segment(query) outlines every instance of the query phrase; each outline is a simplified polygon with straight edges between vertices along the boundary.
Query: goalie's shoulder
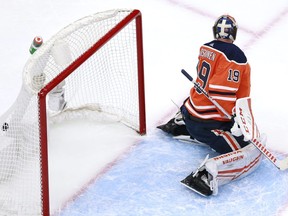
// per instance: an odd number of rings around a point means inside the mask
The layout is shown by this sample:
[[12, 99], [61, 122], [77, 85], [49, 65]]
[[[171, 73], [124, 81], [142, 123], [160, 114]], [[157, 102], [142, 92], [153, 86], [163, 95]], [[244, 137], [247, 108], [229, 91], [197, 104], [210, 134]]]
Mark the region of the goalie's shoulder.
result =
[[203, 45], [206, 46], [207, 46], [218, 51], [222, 53], [225, 58], [230, 61], [233, 61], [239, 64], [246, 64], [248, 63], [247, 58], [245, 54], [238, 46], [233, 43], [227, 43], [222, 41], [216, 40], [213, 41], [205, 44]]

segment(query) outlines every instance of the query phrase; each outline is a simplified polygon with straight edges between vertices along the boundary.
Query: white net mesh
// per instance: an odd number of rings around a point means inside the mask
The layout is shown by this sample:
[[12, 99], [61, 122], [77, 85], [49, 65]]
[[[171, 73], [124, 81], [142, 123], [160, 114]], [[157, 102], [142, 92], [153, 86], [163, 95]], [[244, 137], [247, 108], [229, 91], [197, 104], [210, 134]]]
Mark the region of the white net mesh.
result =
[[[55, 79], [65, 68], [75, 61], [122, 20], [132, 12], [128, 10], [112, 10], [86, 17], [66, 27], [45, 43], [30, 57], [24, 68], [23, 75], [23, 86], [15, 103], [0, 119], [0, 124], [2, 128], [0, 132], [0, 215], [42, 215], [41, 198], [41, 167], [40, 162], [41, 154], [39, 149], [41, 137], [39, 133], [39, 123], [38, 94], [48, 83], [61, 82], [52, 91], [48, 96], [52, 100], [46, 103], [57, 110], [47, 108], [48, 117], [54, 116], [69, 115], [76, 116], [82, 113], [93, 113], [93, 110], [110, 114], [115, 120], [123, 122], [134, 129], [139, 130], [138, 70], [137, 62], [136, 23], [134, 19], [111, 39], [64, 80]], [[58, 110], [59, 95], [65, 106], [64, 110]], [[83, 112], [86, 108], [90, 112]]]

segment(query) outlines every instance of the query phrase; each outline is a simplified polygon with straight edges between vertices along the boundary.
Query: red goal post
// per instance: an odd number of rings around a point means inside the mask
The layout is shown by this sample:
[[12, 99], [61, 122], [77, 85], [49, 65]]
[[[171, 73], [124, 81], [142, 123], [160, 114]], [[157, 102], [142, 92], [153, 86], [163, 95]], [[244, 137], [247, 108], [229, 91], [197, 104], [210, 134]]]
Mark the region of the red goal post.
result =
[[[104, 112], [137, 131], [142, 135], [146, 133], [143, 53], [142, 30], [142, 19], [140, 10], [124, 10], [120, 9], [98, 13], [83, 18], [67, 26], [42, 45], [29, 59], [24, 68], [22, 89], [15, 103], [0, 119], [0, 123], [3, 127], [0, 136], [0, 145], [2, 137], [5, 143], [0, 153], [0, 193], [0, 203], [4, 203], [2, 213], [11, 213], [27, 215], [50, 215], [49, 194], [48, 139], [48, 127], [49, 119], [64, 113], [80, 112], [86, 109], [90, 112]], [[47, 102], [51, 91], [61, 85], [65, 90], [65, 97], [66, 104], [65, 109], [56, 113], [50, 111]], [[28, 187], [9, 194], [7, 186], [13, 187], [16, 181]], [[38, 161], [27, 178], [25, 172], [29, 163], [34, 160]], [[25, 180], [21, 179], [24, 172]], [[21, 149], [25, 146], [25, 151]]]

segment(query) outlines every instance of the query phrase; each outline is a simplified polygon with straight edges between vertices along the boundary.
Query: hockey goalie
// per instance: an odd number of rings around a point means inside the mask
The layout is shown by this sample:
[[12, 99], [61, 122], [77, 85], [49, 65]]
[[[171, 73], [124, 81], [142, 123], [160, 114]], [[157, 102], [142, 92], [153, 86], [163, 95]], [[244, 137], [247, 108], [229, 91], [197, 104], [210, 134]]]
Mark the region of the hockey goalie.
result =
[[[183, 185], [204, 196], [217, 195], [219, 186], [244, 177], [251, 173], [259, 166], [263, 154], [251, 142], [250, 136], [258, 140], [265, 145], [266, 139], [264, 134], [260, 136], [251, 111], [250, 88], [250, 66], [245, 55], [241, 49], [234, 44], [237, 32], [237, 24], [234, 18], [229, 15], [222, 15], [216, 21], [213, 27], [214, 40], [203, 45], [200, 48], [197, 67], [197, 77], [196, 82], [199, 88], [191, 88], [189, 97], [184, 102], [176, 116], [167, 123], [157, 127], [174, 136], [185, 135], [192, 139], [205, 144], [210, 147], [220, 155], [213, 158], [206, 157], [202, 163], [189, 175], [181, 181]], [[199, 91], [200, 87], [203, 91]], [[215, 106], [216, 102], [219, 106]], [[246, 133], [243, 137], [243, 132]]]

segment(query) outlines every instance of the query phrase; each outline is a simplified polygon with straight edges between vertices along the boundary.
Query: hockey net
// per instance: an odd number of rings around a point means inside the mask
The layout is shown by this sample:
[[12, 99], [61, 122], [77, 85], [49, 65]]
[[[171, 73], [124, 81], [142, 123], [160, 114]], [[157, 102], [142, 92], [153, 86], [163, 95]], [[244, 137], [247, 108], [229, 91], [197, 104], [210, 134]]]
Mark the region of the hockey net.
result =
[[[40, 47], [28, 60], [23, 71], [23, 85], [17, 100], [7, 112], [0, 117], [0, 123], [2, 127], [0, 133], [0, 215], [50, 215], [49, 198], [48, 141], [47, 137], [49, 121], [62, 116], [62, 119], [83, 115], [89, 118], [95, 113], [104, 113], [116, 121], [122, 122], [140, 133], [145, 135], [145, 109], [143, 63], [142, 28], [140, 10], [111, 10], [92, 15], [79, 20], [63, 29]], [[49, 110], [48, 102], [50, 93], [57, 88], [64, 89], [64, 95], [65, 105], [64, 109], [56, 112]]]

